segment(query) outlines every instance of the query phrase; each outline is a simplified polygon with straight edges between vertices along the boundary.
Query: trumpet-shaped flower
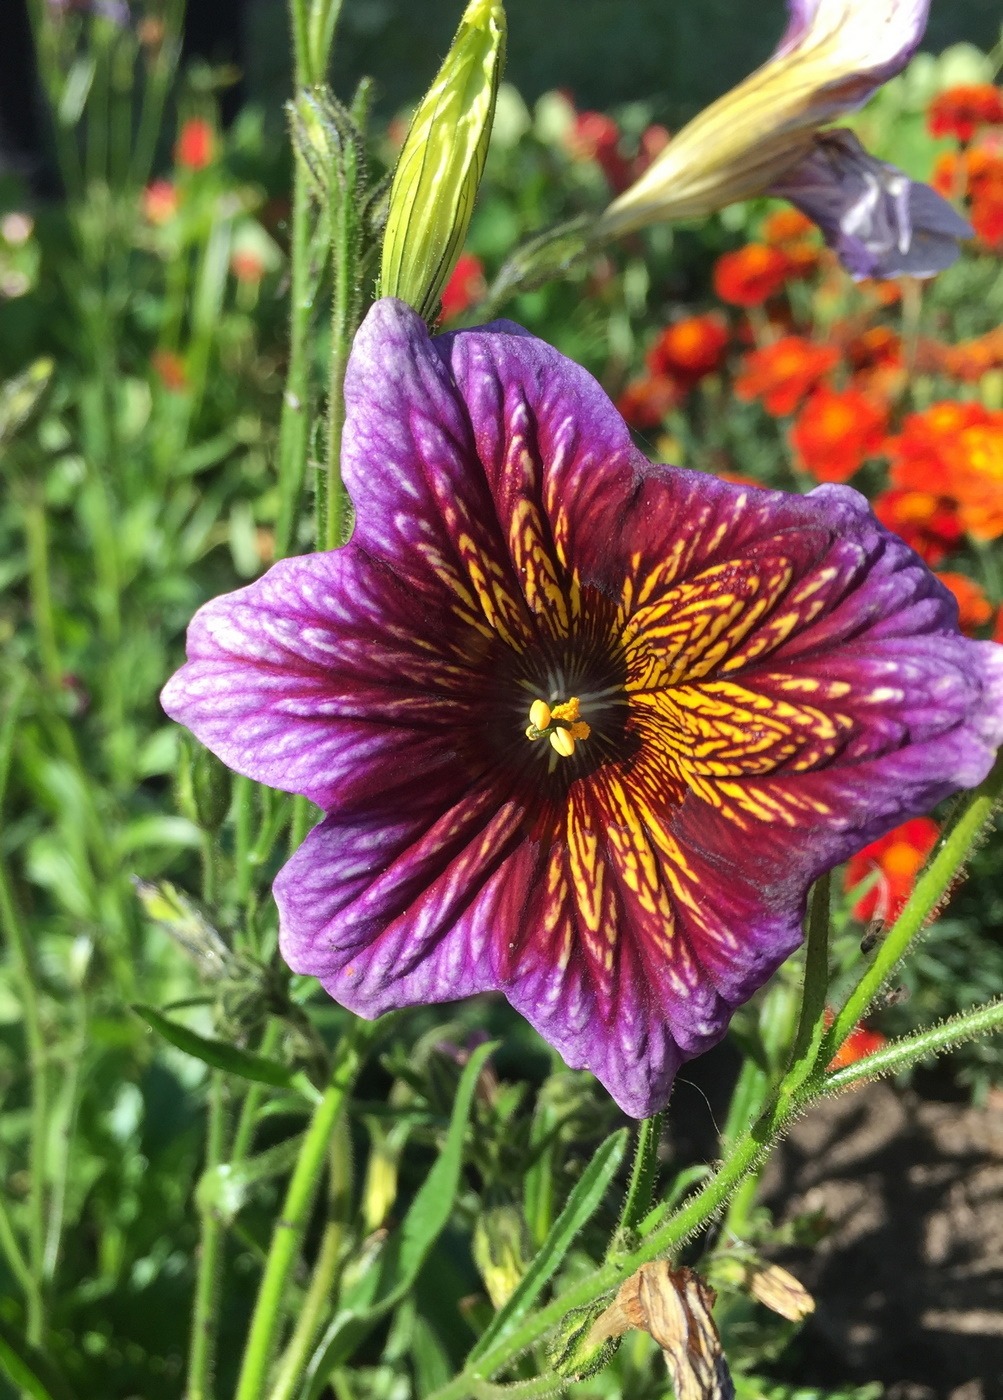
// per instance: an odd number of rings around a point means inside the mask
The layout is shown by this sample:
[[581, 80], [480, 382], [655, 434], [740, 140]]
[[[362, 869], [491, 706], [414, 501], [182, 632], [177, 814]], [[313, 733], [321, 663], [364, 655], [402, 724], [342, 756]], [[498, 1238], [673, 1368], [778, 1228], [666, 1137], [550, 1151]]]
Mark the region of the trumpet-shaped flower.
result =
[[731, 1015], [799, 943], [807, 889], [817, 875], [957, 788], [979, 782], [1003, 736], [1003, 650], [958, 635], [955, 602], [905, 544], [878, 525], [860, 494], [826, 485], [804, 497], [748, 488], [647, 461], [595, 380], [549, 347], [507, 321], [430, 339], [422, 320], [398, 300], [377, 302], [358, 334], [347, 373], [343, 469], [358, 521], [344, 549], [278, 562], [260, 581], [204, 605], [189, 628], [188, 663], [166, 686], [163, 705], [236, 771], [311, 799], [327, 813], [275, 880], [282, 949], [292, 968], [318, 976], [333, 997], [364, 1016], [497, 988], [574, 1066], [592, 1069], [627, 1112], [644, 1116], [665, 1103], [676, 1067], [721, 1039]]
[[694, 118], [670, 142], [641, 177], [608, 206], [595, 231], [598, 238], [615, 237], [659, 221], [703, 216], [730, 203], [768, 192], [788, 198], [817, 223], [854, 276], [931, 275], [956, 257], [956, 239], [970, 236], [969, 226], [937, 195], [882, 162], [870, 159], [848, 132], [818, 134], [819, 128], [864, 104], [879, 86], [901, 70], [916, 49], [925, 27], [930, 0], [789, 0], [789, 25], [776, 52], [761, 68]]

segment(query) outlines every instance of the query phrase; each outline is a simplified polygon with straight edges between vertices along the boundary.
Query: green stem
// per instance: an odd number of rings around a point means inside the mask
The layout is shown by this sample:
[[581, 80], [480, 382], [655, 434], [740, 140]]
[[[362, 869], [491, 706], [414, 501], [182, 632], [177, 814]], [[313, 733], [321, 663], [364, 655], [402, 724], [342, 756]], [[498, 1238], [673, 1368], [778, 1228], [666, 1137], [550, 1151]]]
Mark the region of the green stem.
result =
[[268, 1400], [292, 1400], [297, 1393], [315, 1341], [334, 1304], [335, 1286], [351, 1205], [351, 1145], [347, 1125], [342, 1113], [336, 1122], [330, 1152], [328, 1216], [313, 1272], [290, 1343], [280, 1361], [275, 1382]]
[[64, 674], [57, 641], [50, 584], [50, 563], [47, 522], [44, 504], [39, 490], [32, 485], [23, 506], [23, 516], [29, 566], [29, 584], [32, 616], [38, 640], [43, 670], [48, 686], [54, 690], [60, 686]]
[[347, 504], [340, 466], [341, 446], [345, 415], [344, 378], [359, 315], [360, 297], [358, 260], [360, 234], [357, 197], [358, 157], [354, 142], [348, 139], [343, 146], [344, 182], [339, 191], [334, 218], [332, 246], [333, 295], [332, 304], [332, 333], [329, 363], [326, 498], [321, 518], [324, 523], [324, 538], [317, 541], [320, 548], [334, 549], [344, 543]]
[[991, 818], [1003, 792], [1003, 757], [1001, 753], [988, 776], [961, 807], [955, 820], [943, 834], [937, 853], [920, 876], [904, 909], [880, 946], [875, 957], [823, 1038], [816, 1064], [816, 1071], [824, 1068], [866, 1012], [874, 997], [891, 974], [963, 866], [983, 828]]
[[259, 1400], [265, 1393], [270, 1365], [288, 1303], [288, 1286], [299, 1252], [333, 1130], [360, 1065], [361, 1036], [357, 1024], [341, 1043], [331, 1082], [316, 1109], [307, 1130], [273, 1235], [253, 1314], [234, 1400]]
[[[214, 1208], [201, 1210], [199, 1254], [190, 1342], [186, 1400], [212, 1400], [216, 1350], [218, 1335], [218, 1307], [225, 1235], [223, 1222]], [[211, 1073], [205, 1170], [209, 1171], [217, 1167], [223, 1159], [226, 1110], [224, 1074], [218, 1070]]]
[[31, 1123], [29, 1152], [28, 1255], [33, 1286], [28, 1293], [27, 1340], [34, 1346], [41, 1346], [45, 1328], [45, 1309], [42, 1288], [45, 1260], [46, 1185], [49, 1106], [48, 1063], [29, 938], [23, 925], [5, 863], [0, 860], [0, 921], [12, 952], [15, 977], [20, 992], [31, 1080]]
[[[267, 1092], [265, 1085], [255, 1083], [250, 1085], [245, 1096], [238, 1119], [230, 1156], [231, 1164], [239, 1163], [246, 1157], [250, 1149], [257, 1120], [258, 1111]], [[278, 1047], [282, 1034], [282, 1024], [275, 1018], [267, 1023], [259, 1048], [259, 1053], [269, 1059]]]
[[933, 1027], [896, 1040], [856, 1062], [827, 1075], [823, 1082], [825, 1093], [836, 1093], [857, 1083], [906, 1069], [927, 1055], [941, 1053], [965, 1041], [1003, 1029], [1003, 999], [998, 999], [972, 1011], [958, 1014]]
[[642, 1121], [638, 1129], [636, 1150], [626, 1197], [618, 1229], [614, 1235], [612, 1248], [618, 1250], [650, 1211], [653, 1189], [658, 1166], [658, 1153], [664, 1116], [659, 1113]]
[[[824, 1017], [829, 978], [828, 950], [830, 915], [830, 875], [827, 871], [816, 882], [811, 895], [806, 943], [804, 982], [799, 1019], [791, 1056], [791, 1075], [796, 1086], [813, 1070], [824, 1030]], [[801, 1070], [801, 1080], [796, 1078]]]

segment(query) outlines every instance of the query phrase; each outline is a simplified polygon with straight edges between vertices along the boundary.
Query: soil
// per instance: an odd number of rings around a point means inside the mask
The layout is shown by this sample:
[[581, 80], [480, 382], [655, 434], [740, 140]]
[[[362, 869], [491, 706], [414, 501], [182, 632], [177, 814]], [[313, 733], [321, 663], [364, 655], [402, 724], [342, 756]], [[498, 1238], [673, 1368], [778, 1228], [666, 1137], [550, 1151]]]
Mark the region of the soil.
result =
[[1003, 1091], [994, 1090], [986, 1107], [938, 1100], [928, 1093], [877, 1082], [822, 1104], [798, 1123], [765, 1171], [760, 1197], [779, 1221], [822, 1209], [831, 1226], [818, 1246], [777, 1256], [811, 1289], [818, 1307], [797, 1342], [794, 1372], [799, 1383], [829, 1387], [879, 1380], [886, 1385], [885, 1400], [1003, 1400]]

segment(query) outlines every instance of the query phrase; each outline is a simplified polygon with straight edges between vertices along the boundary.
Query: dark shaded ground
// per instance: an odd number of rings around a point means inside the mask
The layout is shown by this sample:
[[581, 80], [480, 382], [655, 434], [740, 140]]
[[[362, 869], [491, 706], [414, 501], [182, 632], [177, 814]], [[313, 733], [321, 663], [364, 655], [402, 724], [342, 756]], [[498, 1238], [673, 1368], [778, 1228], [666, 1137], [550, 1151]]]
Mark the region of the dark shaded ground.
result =
[[798, 1342], [789, 1370], [799, 1383], [830, 1386], [879, 1380], [885, 1383], [887, 1400], [1003, 1400], [1003, 1093], [997, 1091], [986, 1108], [936, 1100], [880, 1083], [857, 1089], [823, 1105], [800, 1121], [766, 1170], [761, 1196], [779, 1221], [822, 1208], [832, 1227], [814, 1250], [791, 1252], [782, 1258], [814, 1293], [818, 1308]]

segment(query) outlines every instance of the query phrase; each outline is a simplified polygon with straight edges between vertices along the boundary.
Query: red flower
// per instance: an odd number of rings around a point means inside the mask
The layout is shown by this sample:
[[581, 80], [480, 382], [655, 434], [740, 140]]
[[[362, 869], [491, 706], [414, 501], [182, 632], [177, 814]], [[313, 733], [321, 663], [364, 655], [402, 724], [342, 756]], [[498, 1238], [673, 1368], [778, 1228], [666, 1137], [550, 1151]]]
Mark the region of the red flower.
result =
[[168, 180], [161, 179], [152, 182], [144, 191], [142, 197], [143, 215], [148, 222], [155, 225], [162, 225], [168, 222], [176, 215], [179, 201], [176, 186]]
[[839, 354], [835, 348], [816, 344], [802, 336], [790, 335], [747, 355], [734, 385], [737, 396], [747, 401], [761, 398], [766, 411], [776, 416], [783, 416], [793, 413], [801, 401], [838, 362]]
[[952, 485], [952, 471], [945, 454], [954, 447], [960, 434], [969, 427], [986, 424], [992, 421], [991, 413], [980, 403], [948, 400], [935, 403], [922, 412], [906, 416], [900, 435], [886, 441], [885, 450], [891, 458], [890, 479], [894, 486], [930, 493], [937, 496], [951, 497], [955, 494]]
[[480, 259], [470, 252], [463, 252], [459, 257], [455, 267], [442, 292], [442, 314], [444, 320], [449, 320], [459, 315], [479, 300], [486, 290], [483, 265]]
[[[887, 1037], [858, 1023], [839, 1049], [827, 1068], [830, 1072], [850, 1065], [862, 1059], [883, 1047], [887, 1042]], [[833, 1014], [826, 1012], [826, 1025], [831, 1024], [834, 1019]]]
[[178, 165], [193, 170], [201, 170], [210, 164], [214, 157], [216, 142], [215, 134], [211, 123], [203, 117], [189, 118], [182, 126], [175, 148], [175, 160]]
[[686, 391], [677, 380], [667, 375], [646, 375], [628, 384], [616, 401], [617, 410], [632, 428], [642, 430], [659, 426], [669, 412], [680, 404]]
[[928, 816], [911, 819], [862, 849], [847, 862], [844, 881], [846, 889], [851, 890], [877, 869], [879, 879], [853, 906], [853, 916], [864, 923], [876, 917], [890, 923], [898, 916], [912, 890], [916, 877], [939, 836], [939, 827]]
[[988, 83], [955, 86], [939, 94], [932, 100], [927, 113], [928, 130], [935, 137], [953, 136], [962, 143], [969, 143], [980, 126], [1003, 123], [1003, 97], [996, 87]]
[[692, 384], [719, 368], [724, 358], [729, 339], [728, 331], [719, 316], [703, 315], [677, 320], [663, 331], [646, 356], [647, 367], [655, 375], [666, 374], [675, 375]]
[[237, 249], [231, 254], [230, 267], [234, 276], [238, 281], [249, 284], [258, 284], [265, 273], [265, 267], [259, 255], [250, 249]]
[[187, 375], [183, 359], [175, 352], [163, 349], [159, 349], [153, 353], [151, 361], [153, 367], [163, 386], [170, 392], [182, 392], [187, 386]]
[[957, 546], [963, 533], [955, 502], [950, 498], [923, 491], [893, 488], [882, 493], [872, 502], [872, 508], [879, 521], [902, 538], [932, 567], [938, 563]]
[[601, 169], [614, 192], [622, 192], [631, 182], [630, 164], [620, 152], [621, 132], [616, 122], [607, 115], [593, 111], [585, 111], [576, 114], [573, 125], [565, 141], [573, 158], [582, 161], [594, 161]]
[[997, 612], [996, 622], [993, 633], [992, 640], [997, 643], [1003, 644], [1003, 606]]
[[791, 430], [791, 440], [802, 467], [822, 481], [840, 482], [848, 480], [868, 457], [880, 448], [886, 424], [886, 411], [857, 390], [834, 391], [822, 386], [814, 392], [801, 410]]
[[958, 603], [959, 611], [959, 626], [964, 633], [971, 636], [980, 627], [989, 621], [993, 611], [988, 599], [980, 586], [968, 576], [957, 572], [945, 571], [937, 575], [940, 580], [954, 595]]
[[758, 306], [778, 293], [792, 273], [793, 265], [787, 254], [778, 248], [760, 243], [749, 243], [739, 250], [722, 255], [715, 264], [713, 278], [715, 291], [722, 300], [738, 306]]

